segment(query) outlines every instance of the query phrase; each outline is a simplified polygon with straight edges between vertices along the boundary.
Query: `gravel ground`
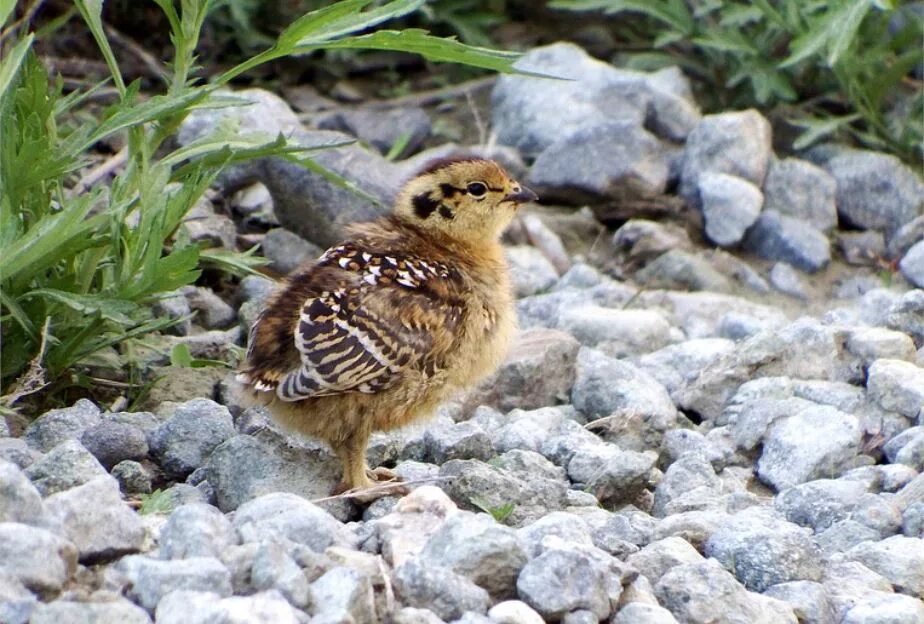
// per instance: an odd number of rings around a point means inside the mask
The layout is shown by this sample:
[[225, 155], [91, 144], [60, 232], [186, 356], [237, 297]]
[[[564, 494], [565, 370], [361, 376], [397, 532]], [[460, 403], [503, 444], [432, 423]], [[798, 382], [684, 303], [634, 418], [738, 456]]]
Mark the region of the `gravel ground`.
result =
[[[466, 148], [503, 161], [548, 203], [527, 213], [507, 236], [522, 333], [497, 374], [411, 429], [374, 436], [369, 462], [393, 466], [413, 491], [365, 505], [326, 496], [339, 477], [339, 464], [323, 445], [279, 431], [261, 410], [236, 406], [225, 367], [175, 368], [149, 354], [162, 377], [139, 412], [111, 412], [87, 400], [42, 414], [22, 430], [0, 419], [0, 623], [193, 624], [351, 622], [506, 624], [609, 622], [615, 624], [718, 623], [913, 624], [924, 618], [924, 184], [892, 156], [827, 144], [784, 159], [773, 154], [771, 125], [755, 110], [701, 116], [684, 75], [674, 68], [651, 74], [623, 71], [592, 59], [572, 44], [555, 44], [527, 54], [523, 68], [579, 78], [535, 96], [540, 79], [504, 75], [493, 87], [490, 115], [499, 146]], [[264, 159], [227, 172], [218, 190], [233, 210], [226, 214], [205, 199], [184, 226], [191, 238], [233, 248], [238, 234], [257, 241], [280, 274], [319, 253], [342, 223], [376, 214], [380, 208], [288, 163]], [[285, 131], [297, 142], [318, 144], [353, 132], [364, 143], [319, 153], [318, 159], [387, 203], [403, 178], [443, 147], [393, 163], [383, 159], [400, 125], [419, 145], [432, 129], [427, 113], [417, 108], [380, 116], [358, 109], [331, 116], [318, 129], [303, 127], [286, 103], [266, 92], [248, 91], [253, 107], [197, 112], [180, 135], [187, 142], [235, 115], [244, 130]], [[195, 319], [176, 326], [163, 344], [187, 343], [194, 357], [229, 360], [273, 285], [269, 279], [248, 277], [231, 294], [191, 287], [158, 304], [158, 314]], [[597, 220], [615, 205], [676, 200], [677, 194], [692, 208], [679, 220], [630, 219], [609, 232]]]

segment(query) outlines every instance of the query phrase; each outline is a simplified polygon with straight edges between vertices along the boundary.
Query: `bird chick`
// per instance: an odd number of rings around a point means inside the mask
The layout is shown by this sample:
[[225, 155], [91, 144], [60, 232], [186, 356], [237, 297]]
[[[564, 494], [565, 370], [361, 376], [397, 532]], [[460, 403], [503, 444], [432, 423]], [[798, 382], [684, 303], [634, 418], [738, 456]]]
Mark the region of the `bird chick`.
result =
[[431, 414], [441, 401], [492, 373], [503, 359], [515, 328], [515, 309], [500, 237], [522, 203], [537, 200], [535, 194], [512, 179], [496, 162], [480, 159], [442, 159], [430, 164], [404, 186], [398, 195], [393, 213], [376, 221], [350, 226], [345, 240], [324, 252], [316, 262], [293, 272], [271, 298], [250, 331], [248, 354], [237, 377], [249, 402], [266, 406], [278, 422], [289, 429], [325, 440], [343, 463], [343, 479], [335, 492], [370, 487], [382, 473], [368, 470], [365, 453], [371, 432], [394, 429]]

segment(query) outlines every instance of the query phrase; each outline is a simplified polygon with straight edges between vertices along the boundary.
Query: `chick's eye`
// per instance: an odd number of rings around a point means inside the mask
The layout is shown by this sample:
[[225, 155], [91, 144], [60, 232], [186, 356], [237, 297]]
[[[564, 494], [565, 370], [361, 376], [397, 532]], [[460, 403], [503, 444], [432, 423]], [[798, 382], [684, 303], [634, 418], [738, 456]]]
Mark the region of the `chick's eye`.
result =
[[487, 188], [485, 184], [481, 182], [472, 182], [467, 185], [467, 192], [471, 195], [475, 197], [480, 197], [485, 195], [487, 191]]

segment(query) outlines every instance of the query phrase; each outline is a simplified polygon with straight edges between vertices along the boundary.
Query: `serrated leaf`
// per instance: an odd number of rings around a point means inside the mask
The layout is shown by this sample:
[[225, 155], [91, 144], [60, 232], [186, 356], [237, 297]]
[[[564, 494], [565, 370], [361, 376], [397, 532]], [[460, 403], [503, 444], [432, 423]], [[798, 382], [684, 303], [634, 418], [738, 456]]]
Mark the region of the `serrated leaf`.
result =
[[796, 138], [793, 144], [794, 149], [801, 150], [836, 132], [861, 117], [858, 113], [845, 116], [825, 118], [821, 119], [808, 117], [792, 119], [789, 121], [794, 125], [805, 128], [805, 131]]
[[134, 323], [130, 315], [138, 310], [138, 306], [130, 301], [105, 297], [98, 294], [86, 295], [46, 288], [31, 290], [23, 298], [41, 298], [61, 303], [75, 311], [88, 316], [98, 315], [102, 318], [126, 325]]

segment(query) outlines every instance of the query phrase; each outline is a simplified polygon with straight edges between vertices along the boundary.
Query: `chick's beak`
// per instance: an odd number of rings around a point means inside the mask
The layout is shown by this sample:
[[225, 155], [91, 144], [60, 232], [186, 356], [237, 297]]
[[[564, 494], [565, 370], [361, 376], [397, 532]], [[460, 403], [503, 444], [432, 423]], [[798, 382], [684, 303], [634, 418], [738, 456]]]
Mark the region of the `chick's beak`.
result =
[[538, 197], [535, 192], [524, 186], [517, 191], [506, 195], [503, 199], [503, 201], [511, 201], [519, 204], [520, 203], [533, 202], [538, 200]]

